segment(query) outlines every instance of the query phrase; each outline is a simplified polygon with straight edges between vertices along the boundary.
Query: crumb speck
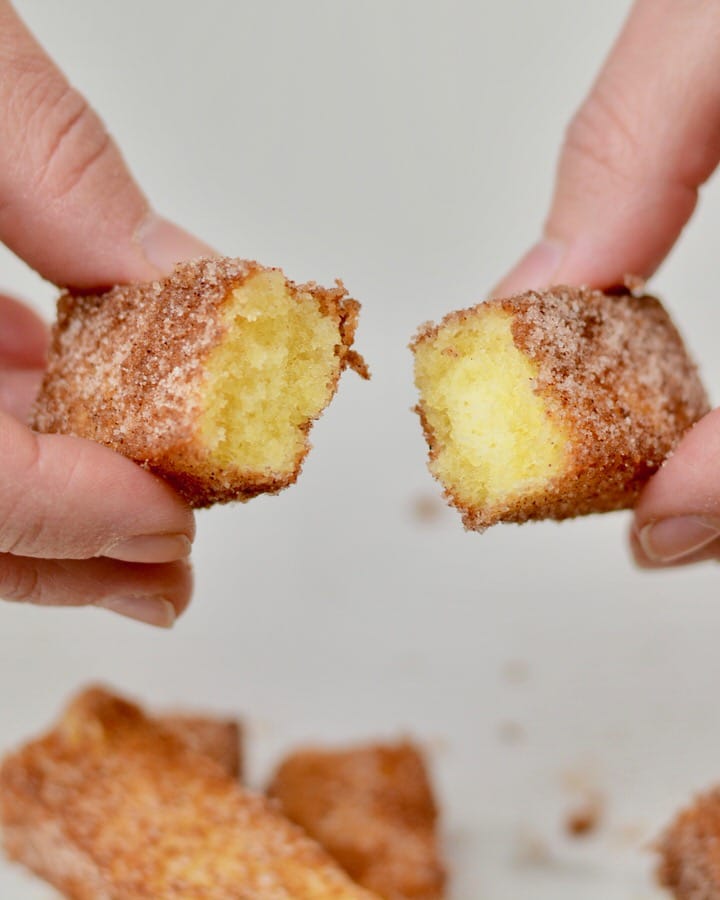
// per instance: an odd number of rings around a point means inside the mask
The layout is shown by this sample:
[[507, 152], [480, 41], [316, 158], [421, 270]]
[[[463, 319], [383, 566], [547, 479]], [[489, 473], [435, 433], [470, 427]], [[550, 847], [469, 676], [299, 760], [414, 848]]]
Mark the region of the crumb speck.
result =
[[533, 830], [524, 827], [519, 829], [516, 836], [513, 854], [513, 862], [516, 868], [548, 867], [554, 863], [552, 852], [545, 838]]
[[529, 681], [530, 671], [528, 663], [522, 660], [516, 659], [506, 661], [501, 668], [501, 674], [502, 678], [506, 683], [514, 685], [526, 684]]
[[564, 826], [565, 833], [570, 837], [576, 838], [592, 836], [598, 829], [602, 821], [604, 803], [602, 797], [596, 793], [591, 793], [566, 815]]
[[438, 496], [430, 494], [419, 494], [412, 500], [412, 516], [416, 521], [424, 523], [429, 523], [437, 521], [440, 517], [444, 509], [444, 505]]
[[513, 721], [505, 721], [498, 724], [497, 734], [499, 739], [503, 744], [516, 745], [524, 743], [528, 737], [525, 729], [520, 723]]

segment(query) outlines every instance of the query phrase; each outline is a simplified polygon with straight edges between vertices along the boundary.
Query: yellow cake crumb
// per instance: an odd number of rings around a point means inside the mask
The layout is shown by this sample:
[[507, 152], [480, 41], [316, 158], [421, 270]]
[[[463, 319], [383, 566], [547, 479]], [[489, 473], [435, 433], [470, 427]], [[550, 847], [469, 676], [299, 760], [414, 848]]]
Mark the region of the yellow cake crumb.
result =
[[492, 507], [514, 495], [541, 487], [547, 480], [559, 474], [566, 462], [567, 432], [553, 417], [546, 402], [533, 389], [538, 367], [514, 345], [511, 329], [512, 318], [506, 311], [489, 308], [470, 322], [450, 321], [440, 328], [432, 341], [421, 343], [416, 350], [416, 383], [423, 397], [423, 412], [428, 426], [434, 435], [436, 452], [430, 463], [431, 470], [454, 496], [466, 505]]
[[230, 293], [223, 315], [228, 331], [227, 336], [208, 359], [200, 430], [212, 460], [220, 467], [232, 466], [238, 470], [262, 470], [281, 478], [293, 472], [306, 440], [305, 424], [317, 417], [331, 399], [333, 387], [340, 372], [341, 361], [336, 352], [338, 330], [336, 322], [323, 314], [317, 298], [306, 292], [291, 295], [282, 272], [259, 271]]

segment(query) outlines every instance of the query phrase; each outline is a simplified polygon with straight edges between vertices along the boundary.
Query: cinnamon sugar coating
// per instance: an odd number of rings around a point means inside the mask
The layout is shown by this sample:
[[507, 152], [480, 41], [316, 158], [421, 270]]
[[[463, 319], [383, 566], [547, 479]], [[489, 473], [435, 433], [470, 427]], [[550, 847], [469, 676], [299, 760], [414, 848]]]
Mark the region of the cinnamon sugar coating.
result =
[[192, 750], [167, 729], [145, 717], [138, 707], [99, 688], [80, 693], [51, 732], [8, 757], [0, 768], [0, 810], [5, 848], [11, 858], [24, 864], [74, 900], [291, 900], [372, 900], [373, 895], [354, 884], [317, 844], [284, 818], [263, 797], [244, 790], [215, 760]]
[[180, 739], [187, 748], [196, 753], [209, 757], [221, 766], [226, 773], [236, 779], [243, 779], [243, 735], [241, 723], [235, 719], [198, 714], [174, 713], [160, 716], [155, 719], [157, 724]]
[[[197, 426], [201, 416], [206, 362], [227, 336], [228, 328], [222, 314], [233, 292], [258, 273], [279, 272], [249, 261], [227, 258], [203, 258], [179, 264], [169, 277], [149, 283], [118, 286], [101, 295], [63, 294], [59, 300], [48, 367], [30, 422], [38, 431], [70, 434], [102, 443], [165, 478], [194, 508], [234, 500], [246, 500], [262, 493], [275, 493], [295, 482], [310, 446], [307, 436], [313, 420], [303, 422], [304, 444], [297, 454], [293, 471], [285, 472], [240, 470], [212, 463]], [[312, 283], [300, 285], [285, 281], [293, 299], [307, 293], [316, 300], [323, 316], [329, 317], [337, 327], [336, 371], [327, 374], [331, 398], [342, 370], [348, 365], [368, 377], [362, 358], [352, 348], [360, 304], [349, 298], [341, 282], [329, 290]]]
[[394, 744], [377, 744], [338, 750], [307, 749], [291, 753], [278, 767], [268, 792], [279, 802], [281, 811], [319, 842], [357, 882], [386, 900], [440, 900], [444, 897], [445, 875], [436, 832], [438, 812], [422, 754], [412, 743], [405, 741]]
[[[695, 366], [667, 312], [655, 297], [634, 295], [623, 288], [612, 294], [579, 287], [558, 286], [543, 292], [530, 292], [507, 299], [492, 300], [467, 310], [451, 313], [438, 325], [424, 325], [413, 343], [413, 349], [434, 338], [445, 324], [466, 322], [488, 310], [498, 310], [510, 316], [513, 343], [531, 362], [537, 373], [532, 386], [534, 393], [544, 399], [546, 415], [567, 434], [567, 461], [561, 473], [547, 479], [542, 488], [512, 497], [492, 510], [469, 505], [445, 486], [450, 501], [461, 510], [466, 528], [481, 530], [499, 521], [520, 523], [534, 519], [560, 519], [631, 507], [646, 482], [673, 450], [686, 430], [709, 411], [708, 399]], [[433, 460], [440, 451], [421, 400], [418, 409]]]
[[717, 788], [697, 798], [692, 806], [681, 812], [662, 837], [657, 848], [661, 857], [658, 873], [659, 882], [670, 891], [677, 900], [720, 900], [720, 789]]

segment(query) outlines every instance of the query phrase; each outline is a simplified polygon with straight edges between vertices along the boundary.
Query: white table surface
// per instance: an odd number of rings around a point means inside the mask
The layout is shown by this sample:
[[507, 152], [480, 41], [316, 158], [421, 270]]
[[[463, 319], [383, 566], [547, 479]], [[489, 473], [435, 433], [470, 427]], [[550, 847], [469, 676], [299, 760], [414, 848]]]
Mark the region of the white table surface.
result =
[[[247, 2], [57, 3], [21, 0], [20, 11], [106, 118], [156, 206], [225, 252], [280, 265], [297, 280], [341, 277], [365, 306], [358, 342], [374, 372], [369, 386], [348, 373], [336, 401], [313, 432], [314, 449], [299, 484], [281, 496], [201, 513], [196, 553], [197, 599], [172, 633], [158, 632], [100, 611], [0, 607], [0, 752], [44, 728], [75, 689], [98, 679], [156, 707], [178, 705], [237, 712], [249, 723], [251, 779], [259, 785], [283, 750], [306, 740], [337, 742], [410, 733], [427, 743], [434, 761], [457, 900], [649, 900], [661, 896], [652, 886], [649, 841], [693, 792], [720, 779], [718, 576], [714, 566], [657, 574], [635, 572], [624, 548], [627, 514], [466, 534], [425, 469], [425, 448], [415, 416], [408, 340], [419, 322], [481, 299], [506, 266], [532, 241], [542, 220], [562, 128], [593, 75], [628, 5], [620, 0], [471, 0], [448, 4], [392, 0]], [[667, 298], [718, 396], [716, 263], [720, 200], [715, 182], [677, 250], [653, 286]], [[596, 834], [581, 841], [566, 837], [562, 822], [588, 791], [603, 795], [606, 811]], [[0, 286], [27, 296], [49, 313], [54, 291], [4, 253]], [[45, 886], [0, 861], [0, 898], [34, 900], [52, 896]]]

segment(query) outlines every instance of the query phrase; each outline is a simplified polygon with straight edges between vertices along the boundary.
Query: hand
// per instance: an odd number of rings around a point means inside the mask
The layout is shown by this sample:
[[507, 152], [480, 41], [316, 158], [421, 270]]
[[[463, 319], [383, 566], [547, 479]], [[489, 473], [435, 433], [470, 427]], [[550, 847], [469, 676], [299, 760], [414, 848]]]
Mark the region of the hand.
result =
[[[95, 605], [159, 626], [169, 627], [190, 601], [191, 575], [187, 560], [195, 530], [192, 512], [165, 483], [123, 457], [99, 445], [73, 437], [35, 434], [23, 425], [43, 369], [48, 339], [47, 329], [33, 313], [11, 298], [0, 297], [0, 598], [48, 605]], [[152, 212], [102, 123], [38, 45], [6, 0], [0, 0], [0, 233], [0, 239], [42, 275], [57, 284], [80, 289], [95, 289], [123, 282], [153, 279], [167, 272], [180, 259], [212, 252], [204, 245]]]
[[[581, 284], [603, 287], [621, 283], [626, 273], [650, 277], [670, 250], [695, 208], [699, 189], [720, 162], [720, 5], [706, 0], [638, 0], [591, 93], [569, 126], [560, 158], [553, 201], [542, 239], [493, 291], [499, 296], [560, 283]], [[720, 411], [712, 412], [687, 434], [665, 466], [650, 480], [636, 507], [631, 542], [637, 563], [646, 567], [682, 564], [720, 556]]]

